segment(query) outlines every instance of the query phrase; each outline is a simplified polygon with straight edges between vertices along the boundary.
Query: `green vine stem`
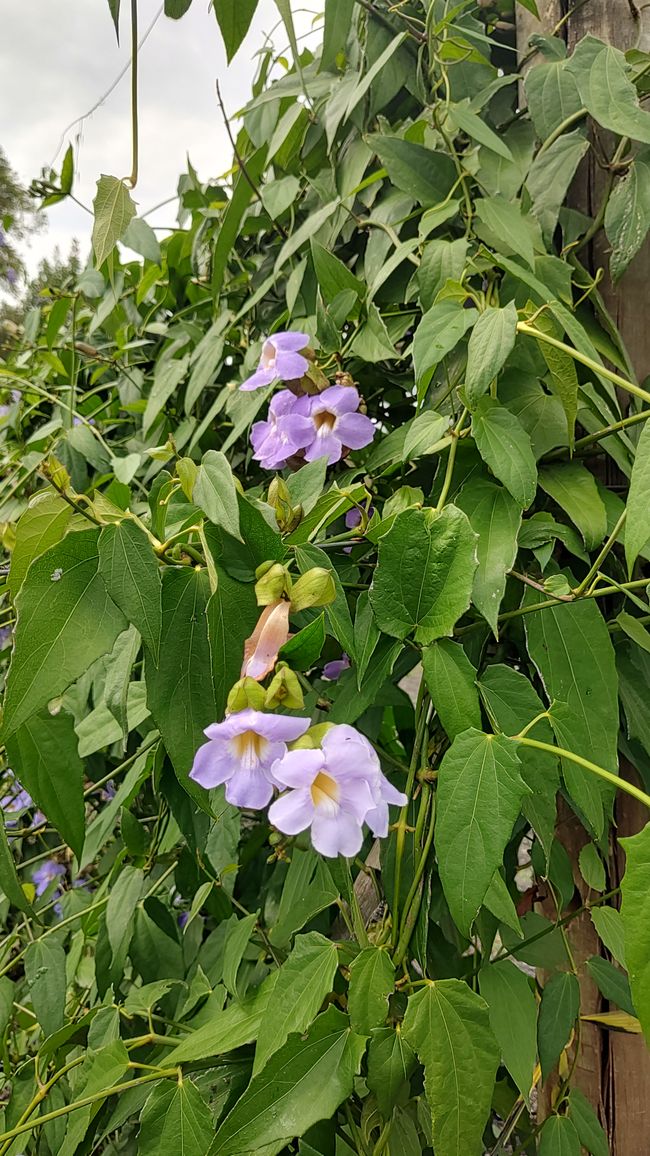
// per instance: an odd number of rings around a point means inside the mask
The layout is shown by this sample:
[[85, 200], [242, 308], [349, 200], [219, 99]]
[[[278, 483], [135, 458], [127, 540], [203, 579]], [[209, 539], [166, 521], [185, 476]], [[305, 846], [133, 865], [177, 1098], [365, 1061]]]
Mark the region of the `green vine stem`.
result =
[[573, 347], [555, 338], [540, 331], [533, 326], [526, 322], [517, 322], [517, 331], [550, 345], [560, 350], [593, 371], [597, 375], [605, 378], [621, 388], [650, 404], [650, 393], [613, 371], [608, 369]]
[[515, 741], [527, 746], [549, 753], [561, 758], [571, 761], [601, 778], [617, 788], [632, 796], [650, 809], [650, 796], [635, 785], [575, 753], [563, 748], [538, 740], [533, 739], [521, 734], [514, 737]]

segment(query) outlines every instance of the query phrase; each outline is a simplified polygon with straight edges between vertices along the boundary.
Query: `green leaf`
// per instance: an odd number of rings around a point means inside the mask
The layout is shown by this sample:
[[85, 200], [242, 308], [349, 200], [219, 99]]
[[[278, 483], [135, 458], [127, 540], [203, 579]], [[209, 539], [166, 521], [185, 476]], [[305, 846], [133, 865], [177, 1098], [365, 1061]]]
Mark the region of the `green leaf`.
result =
[[57, 493], [45, 490], [35, 495], [17, 522], [15, 543], [11, 555], [10, 569], [7, 583], [11, 596], [15, 599], [31, 563], [48, 549], [61, 540], [67, 529], [72, 515], [72, 509]]
[[615, 283], [620, 279], [641, 247], [646, 236], [650, 219], [650, 151], [644, 150], [636, 156], [624, 175], [616, 184], [608, 200], [605, 215], [605, 231], [612, 248], [609, 265], [612, 279]]
[[476, 203], [476, 232], [490, 245], [496, 247], [497, 251], [521, 257], [533, 269], [535, 260], [535, 249], [543, 250], [539, 226], [533, 216], [523, 213], [521, 202], [514, 202], [500, 196], [480, 198]]
[[[570, 355], [544, 341], [538, 341], [538, 347], [547, 365], [550, 375], [550, 386], [553, 393], [560, 401], [566, 417], [570, 449], [574, 445], [575, 426], [578, 404], [578, 392], [579, 386], [575, 361]], [[534, 324], [538, 330], [557, 339], [563, 339], [563, 329], [550, 314], [544, 312], [536, 316]]]
[[170, 398], [177, 393], [179, 387], [188, 370], [189, 357], [171, 358], [159, 361], [154, 370], [152, 385], [143, 417], [142, 426], [143, 435], [147, 435]]
[[80, 863], [80, 871], [92, 862], [114, 828], [121, 808], [129, 805], [137, 794], [144, 779], [151, 773], [157, 748], [155, 744], [146, 749], [136, 758], [116, 792], [115, 796], [105, 805], [88, 827], [84, 847], [84, 853]]
[[574, 1087], [569, 1093], [568, 1108], [568, 1117], [575, 1126], [581, 1145], [593, 1156], [610, 1156], [610, 1150], [607, 1138], [592, 1105], [578, 1088]]
[[136, 207], [124, 182], [113, 176], [102, 175], [97, 182], [97, 192], [93, 203], [94, 219], [92, 234], [92, 245], [95, 258], [96, 267], [100, 268], [113, 251], [117, 242], [121, 240], [129, 223], [136, 213]]
[[595, 845], [591, 842], [585, 844], [579, 854], [579, 866], [582, 877], [590, 888], [597, 891], [604, 891], [606, 887], [606, 873], [604, 864]]
[[451, 158], [447, 153], [437, 152], [410, 141], [387, 135], [373, 134], [366, 139], [387, 172], [391, 183], [409, 194], [425, 207], [437, 204], [444, 200], [456, 180], [456, 172]]
[[591, 115], [601, 127], [631, 139], [650, 144], [650, 114], [640, 108], [636, 90], [629, 76], [631, 71], [623, 53], [617, 49], [591, 36], [585, 36], [577, 45], [567, 66], [574, 77], [583, 103]]
[[337, 57], [344, 50], [345, 42], [352, 23], [354, 8], [354, 0], [325, 0], [323, 40], [320, 61], [320, 69], [325, 70], [334, 70]]
[[285, 1044], [290, 1032], [303, 1033], [313, 1021], [325, 999], [331, 993], [338, 964], [337, 946], [316, 931], [297, 936], [292, 950], [280, 970], [262, 1021], [257, 1039], [253, 1076], [258, 1075], [275, 1052]]
[[128, 702], [131, 684], [130, 679], [133, 666], [141, 645], [141, 638], [135, 627], [131, 626], [119, 636], [107, 664], [104, 691], [104, 704], [122, 730], [123, 746], [125, 750], [129, 731]]
[[422, 661], [426, 685], [441, 723], [450, 741], [469, 727], [481, 730], [481, 713], [476, 681], [476, 672], [461, 645], [448, 639], [440, 639], [422, 650]]
[[312, 237], [310, 244], [313, 263], [317, 281], [324, 298], [327, 302], [331, 302], [341, 291], [352, 290], [357, 297], [363, 298], [365, 294], [365, 289], [363, 284], [347, 267], [343, 262]]
[[160, 266], [162, 261], [160, 246], [154, 231], [148, 223], [142, 218], [134, 217], [130, 222], [122, 237], [122, 243], [128, 248], [140, 254], [148, 260]]
[[636, 560], [650, 538], [650, 504], [647, 497], [650, 487], [650, 426], [645, 422], [637, 446], [630, 482], [630, 487], [627, 502], [627, 517], [625, 531], [625, 551], [628, 570], [630, 576]]
[[172, 19], [180, 19], [188, 10], [193, 0], [164, 0], [164, 11], [166, 16]]
[[457, 978], [430, 982], [409, 999], [402, 1029], [404, 1037], [416, 1052], [425, 1069], [425, 1090], [432, 1117], [433, 1146], [438, 1156], [479, 1156], [483, 1152], [482, 1135], [489, 1115], [499, 1055], [498, 1049], [490, 1027], [487, 1003]]
[[379, 560], [370, 590], [370, 600], [380, 629], [393, 637], [404, 638], [412, 631], [416, 630], [416, 639], [425, 644], [452, 632], [456, 623], [469, 606], [476, 561], [476, 537], [465, 514], [453, 505], [448, 505], [437, 515], [430, 511], [408, 510], [398, 516], [389, 532], [379, 542]]
[[497, 869], [491, 881], [483, 901], [483, 905], [499, 922], [512, 930], [522, 940], [524, 935], [514, 902], [507, 885], [499, 869]]
[[126, 519], [122, 522], [104, 527], [99, 538], [99, 571], [111, 598], [141, 635], [155, 662], [158, 661], [162, 626], [160, 565], [145, 532], [133, 521]]
[[[524, 615], [529, 654], [541, 677], [549, 700], [566, 704], [568, 714], [562, 722], [556, 717], [553, 722], [557, 734], [561, 725], [565, 747], [617, 774], [619, 717], [615, 660], [609, 632], [595, 601], [586, 599], [575, 603], [552, 606]], [[570, 796], [591, 825], [598, 838], [603, 830], [603, 799], [611, 798], [611, 789], [600, 787], [600, 781], [568, 760], [562, 762], [563, 777]], [[544, 595], [529, 589], [525, 598], [526, 606], [544, 600]]]
[[62, 1027], [65, 1021], [66, 983], [66, 956], [61, 944], [50, 938], [41, 938], [28, 945], [25, 957], [25, 973], [30, 999], [37, 1019], [46, 1037], [51, 1035]]
[[[232, 196], [227, 209], [221, 220], [214, 247], [212, 262], [212, 290], [215, 300], [218, 300], [223, 284], [227, 263], [238, 235], [243, 217], [254, 195], [254, 191], [250, 182], [259, 182], [266, 159], [266, 145], [245, 158], [246, 168], [249, 180], [240, 172], [234, 184]], [[231, 6], [220, 3], [218, 7], [220, 11]], [[247, 5], [253, 0], [244, 0], [244, 13]], [[234, 45], [235, 37], [230, 41]]]
[[541, 1133], [539, 1151], [539, 1156], [580, 1156], [581, 1149], [579, 1136], [571, 1120], [567, 1116], [552, 1115], [545, 1122]]
[[357, 677], [357, 687], [360, 689], [381, 635], [376, 623], [368, 592], [362, 591], [358, 599], [355, 612], [354, 631]]
[[616, 621], [623, 631], [636, 645], [646, 652], [650, 654], [650, 633], [639, 619], [630, 614], [625, 611], [621, 611], [616, 617]]
[[138, 1140], [138, 1156], [204, 1156], [214, 1136], [214, 1127], [210, 1108], [191, 1079], [185, 1077], [180, 1081], [165, 1080], [155, 1085], [142, 1110]]
[[626, 854], [626, 868], [621, 884], [622, 903], [621, 912], [625, 937], [625, 955], [635, 1008], [647, 1041], [650, 1041], [650, 822], [636, 835], [620, 840]]
[[282, 948], [288, 943], [294, 932], [300, 929], [312, 918], [335, 902], [339, 894], [338, 888], [334, 884], [328, 866], [322, 858], [311, 851], [301, 851], [295, 846], [282, 891], [276, 921], [270, 932], [270, 942]]
[[459, 735], [444, 756], [439, 767], [436, 824], [436, 847], [441, 882], [454, 922], [467, 937], [497, 868], [502, 864], [503, 853], [528, 788], [521, 776], [516, 741], [501, 735], [487, 735], [473, 728]]
[[114, 24], [117, 40], [119, 44], [119, 22], [120, 4], [121, 0], [108, 0], [109, 11]]
[[609, 906], [593, 906], [590, 911], [591, 919], [602, 942], [621, 966], [626, 967], [624, 940], [624, 926], [620, 911]]
[[545, 1081], [556, 1063], [563, 1049], [568, 1042], [571, 1031], [579, 1013], [580, 1003], [580, 989], [578, 979], [572, 972], [557, 973], [547, 982], [543, 990], [538, 1019], [538, 1046], [543, 1080]]
[[453, 350], [471, 326], [476, 322], [479, 315], [474, 308], [465, 309], [457, 300], [444, 300], [434, 304], [422, 317], [415, 332], [413, 344], [413, 358], [416, 380], [420, 395], [423, 386], [426, 387], [436, 366]]
[[566, 418], [559, 398], [546, 392], [537, 378], [525, 374], [518, 369], [504, 371], [499, 382], [499, 393], [501, 402], [518, 418], [529, 436], [535, 458], [538, 459], [552, 449], [569, 444]]
[[230, 931], [225, 946], [223, 965], [223, 984], [234, 997], [239, 995], [237, 984], [237, 974], [245, 952], [259, 916], [259, 911], [248, 915], [238, 920]]
[[0, 888], [13, 907], [17, 908], [30, 917], [34, 916], [32, 908], [20, 883], [17, 876], [14, 856], [9, 846], [5, 829], [4, 812], [0, 807]]
[[25, 789], [79, 858], [82, 850], [85, 832], [84, 781], [84, 768], [77, 751], [77, 740], [72, 716], [63, 711], [55, 715], [43, 711], [28, 719], [7, 742], [7, 754], [16, 775]]
[[566, 60], [542, 61], [526, 71], [525, 88], [528, 107], [539, 138], [543, 142], [569, 117], [579, 112], [583, 105], [574, 76], [568, 69]]
[[208, 635], [211, 658], [216, 718], [221, 718], [225, 713], [228, 694], [239, 676], [243, 660], [244, 644], [253, 632], [261, 611], [257, 606], [253, 586], [236, 581], [217, 565], [217, 589], [208, 601], [206, 609]]
[[111, 972], [118, 983], [122, 977], [127, 955], [133, 933], [135, 912], [142, 893], [144, 878], [143, 871], [132, 866], [126, 866], [122, 870], [110, 892], [106, 909], [106, 931], [112, 955]]
[[443, 440], [448, 433], [449, 427], [448, 419], [432, 411], [428, 410], [393, 430], [374, 447], [364, 464], [365, 468], [368, 472], [373, 472], [388, 464], [394, 465], [402, 461], [413, 460], [421, 456], [436, 452], [450, 442]]
[[470, 478], [455, 499], [455, 504], [466, 513], [472, 528], [478, 537], [477, 544], [478, 566], [474, 576], [472, 595], [472, 602], [485, 618], [498, 639], [498, 616], [506, 585], [507, 575], [514, 565], [517, 553], [517, 538], [521, 524], [521, 509], [506, 489], [482, 478]]
[[376, 1028], [384, 1026], [388, 1012], [388, 1000], [394, 989], [395, 979], [395, 967], [387, 951], [383, 948], [371, 946], [364, 949], [355, 957], [350, 966], [350, 980], [348, 998], [348, 1011], [352, 1028], [361, 1035], [368, 1036]]
[[160, 654], [158, 666], [147, 657], [145, 667], [148, 706], [161, 733], [180, 783], [202, 807], [206, 807], [207, 793], [188, 778], [196, 749], [205, 741], [204, 728], [216, 719], [216, 712], [206, 618], [206, 606], [210, 595], [209, 578], [206, 570], [168, 568], [163, 576], [162, 599], [163, 624], [160, 642]]
[[166, 1055], [166, 1063], [172, 1064], [198, 1061], [227, 1053], [256, 1040], [273, 990], [279, 974], [277, 969], [269, 975], [264, 982], [242, 1001], [233, 1001], [227, 1008], [216, 1010], [179, 1045]]
[[366, 1041], [349, 1029], [347, 1017], [331, 1006], [327, 1011], [316, 1019], [306, 1036], [293, 1035], [268, 1061], [263, 1071], [253, 1078], [244, 1093], [219, 1127], [209, 1156], [230, 1156], [264, 1147], [265, 1156], [273, 1156], [284, 1148], [288, 1140], [303, 1135], [316, 1121], [331, 1118], [342, 1101], [353, 1093], [354, 1076], [358, 1073]]
[[633, 1000], [627, 976], [613, 964], [600, 956], [592, 956], [587, 962], [587, 970], [605, 999], [614, 1004], [631, 1016], [636, 1017], [637, 1013]]
[[[480, 679], [479, 687], [487, 712], [494, 725], [507, 734], [517, 734], [545, 708], [528, 678], [522, 673], [502, 664], [487, 666]], [[538, 836], [548, 858], [551, 852], [556, 816], [556, 795], [559, 785], [558, 759], [553, 755], [522, 746], [518, 750], [521, 766], [521, 775], [530, 790], [522, 802], [523, 812]], [[549, 722], [541, 719], [529, 734], [552, 744], [553, 736]]]
[[221, 451], [209, 450], [203, 456], [194, 486], [193, 500], [206, 514], [210, 521], [217, 525], [236, 538], [240, 538], [240, 527], [238, 498], [230, 463]]
[[502, 483], [522, 508], [527, 509], [534, 501], [537, 485], [537, 469], [529, 437], [517, 417], [491, 397], [481, 397], [472, 416], [472, 433], [482, 457], [493, 473]]
[[286, 661], [294, 670], [306, 671], [312, 668], [318, 661], [325, 643], [325, 625], [324, 614], [320, 613], [314, 620], [301, 630], [296, 633], [280, 650], [279, 657], [282, 661]]
[[314, 567], [321, 567], [327, 569], [331, 572], [336, 590], [336, 597], [333, 603], [327, 606], [325, 614], [331, 632], [348, 655], [354, 659], [356, 655], [353, 624], [345, 592], [337, 572], [328, 554], [319, 548], [311, 545], [302, 545], [295, 548], [296, 560], [301, 574]]
[[71, 534], [34, 561], [16, 599], [17, 622], [14, 654], [7, 682], [3, 730], [5, 739], [86, 671], [93, 662], [111, 649], [119, 633], [124, 629], [125, 619], [108, 595], [98, 571], [98, 531], [90, 530]]
[[533, 1082], [537, 1051], [537, 1004], [528, 976], [508, 960], [484, 965], [479, 974], [480, 995], [487, 1001], [491, 1028], [500, 1048], [503, 1062], [528, 1105]]
[[571, 521], [579, 529], [588, 550], [593, 550], [601, 544], [607, 532], [607, 519], [606, 510], [593, 475], [586, 467], [577, 461], [543, 466], [539, 472], [539, 484], [567, 514]]
[[517, 333], [517, 312], [514, 301], [502, 308], [488, 307], [478, 318], [469, 338], [465, 386], [468, 407], [473, 408], [503, 367], [514, 346]]
[[[120, 1081], [128, 1071], [129, 1055], [121, 1039], [116, 1039], [95, 1050], [89, 1048], [75, 1084], [75, 1096], [80, 1098], [85, 1095], [94, 1096], [100, 1092], [105, 1092], [107, 1098], [113, 1085]], [[59, 1148], [57, 1156], [74, 1156], [87, 1131], [92, 1118], [98, 1111], [103, 1101], [97, 1096], [95, 1102], [74, 1112], [67, 1129], [63, 1145]]]
[[405, 1103], [408, 1098], [408, 1081], [416, 1065], [415, 1053], [401, 1031], [393, 1028], [379, 1028], [372, 1032], [368, 1050], [368, 1065], [367, 1080], [368, 1086], [376, 1096], [380, 1110], [385, 1118], [389, 1119], [395, 1106], [400, 1103]]
[[466, 262], [468, 243], [466, 239], [462, 238], [452, 241], [440, 238], [434, 238], [426, 243], [423, 250], [420, 265], [417, 272], [417, 282], [419, 287], [420, 301], [423, 310], [429, 310], [433, 305], [437, 294], [448, 280], [460, 281]]
[[508, 161], [513, 161], [512, 153], [503, 139], [499, 136], [471, 109], [469, 98], [458, 103], [449, 105], [448, 110], [450, 118], [457, 128], [472, 139], [483, 145]]
[[545, 237], [551, 240], [557, 224], [559, 213], [579, 164], [589, 147], [589, 142], [580, 128], [572, 132], [562, 134], [542, 154], [535, 158], [526, 178], [526, 185], [531, 197], [533, 213], [540, 223]]

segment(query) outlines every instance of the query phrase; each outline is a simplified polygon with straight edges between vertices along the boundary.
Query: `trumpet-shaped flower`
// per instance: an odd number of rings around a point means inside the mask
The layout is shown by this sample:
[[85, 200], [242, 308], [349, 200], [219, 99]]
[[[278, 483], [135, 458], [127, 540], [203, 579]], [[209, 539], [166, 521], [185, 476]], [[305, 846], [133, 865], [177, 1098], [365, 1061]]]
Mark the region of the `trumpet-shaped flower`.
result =
[[345, 450], [359, 449], [369, 444], [374, 436], [375, 428], [369, 417], [357, 412], [360, 401], [358, 392], [354, 386], [331, 386], [317, 396], [311, 398], [309, 413], [312, 429], [312, 437], [305, 450], [305, 459], [309, 462], [324, 456], [330, 465], [340, 460]]
[[276, 783], [271, 771], [272, 766], [287, 754], [287, 743], [295, 740], [306, 731], [310, 724], [310, 719], [269, 714], [248, 708], [230, 715], [222, 722], [209, 725], [204, 732], [209, 741], [201, 746], [196, 753], [190, 777], [207, 790], [225, 783], [225, 794], [228, 802], [239, 807], [250, 809], [261, 809], [269, 803]]
[[245, 642], [243, 662], [240, 677], [248, 677], [260, 682], [274, 668], [280, 648], [289, 640], [289, 623], [290, 603], [284, 600], [278, 600], [266, 606], [262, 612], [253, 633]]
[[340, 658], [332, 660], [326, 663], [323, 668], [322, 674], [325, 679], [331, 681], [336, 681], [342, 675], [345, 670], [350, 668], [350, 657], [344, 652]]
[[309, 344], [309, 336], [303, 333], [289, 332], [277, 332], [264, 341], [261, 355], [257, 370], [241, 384], [240, 389], [246, 391], [252, 391], [271, 384], [275, 380], [291, 381], [302, 378], [310, 363], [301, 353]]
[[288, 459], [309, 445], [314, 436], [313, 425], [309, 417], [310, 407], [310, 397], [297, 397], [288, 390], [283, 390], [274, 395], [270, 403], [267, 420], [254, 423], [251, 430], [251, 442], [254, 452], [253, 457], [266, 469], [282, 469], [287, 463]]
[[377, 835], [386, 835], [388, 828], [388, 805], [405, 805], [407, 797], [391, 785], [382, 773], [377, 755], [368, 740], [351, 725], [334, 725], [324, 736], [320, 750], [300, 749], [288, 752], [273, 767], [273, 778], [289, 790], [273, 803], [269, 811], [269, 820], [282, 832], [291, 836], [310, 828], [314, 848], [324, 856], [335, 857], [340, 854], [350, 857], [358, 853], [362, 844], [364, 822]]

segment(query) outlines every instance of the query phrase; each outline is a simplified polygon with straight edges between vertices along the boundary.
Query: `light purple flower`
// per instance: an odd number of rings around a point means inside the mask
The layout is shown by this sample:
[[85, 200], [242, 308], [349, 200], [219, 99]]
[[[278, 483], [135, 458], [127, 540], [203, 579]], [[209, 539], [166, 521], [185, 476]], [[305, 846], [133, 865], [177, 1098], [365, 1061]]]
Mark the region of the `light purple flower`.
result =
[[[6, 815], [19, 815], [34, 804], [29, 794], [15, 777], [11, 769], [7, 768], [3, 785], [6, 789], [4, 794], [0, 799], [0, 805]], [[5, 826], [10, 827], [16, 826], [18, 820], [12, 819], [5, 819]]]
[[7, 267], [5, 271], [6, 281], [11, 285], [15, 285], [17, 281], [17, 273], [15, 269], [11, 267]]
[[310, 724], [310, 719], [268, 714], [248, 708], [230, 715], [222, 722], [207, 727], [204, 732], [210, 741], [199, 747], [189, 777], [207, 789], [226, 783], [225, 795], [228, 802], [237, 806], [250, 809], [262, 809], [270, 802], [276, 782], [271, 772], [271, 767], [287, 753], [286, 743], [295, 740], [307, 730]]
[[330, 661], [324, 665], [322, 674], [325, 679], [332, 681], [336, 681], [346, 669], [350, 669], [350, 657], [344, 652], [340, 659]]
[[276, 380], [289, 381], [299, 379], [303, 376], [309, 365], [309, 361], [300, 353], [309, 345], [309, 336], [303, 333], [287, 332], [279, 332], [268, 337], [264, 342], [259, 364], [257, 370], [241, 384], [240, 390], [251, 391], [269, 385]]
[[404, 806], [408, 798], [391, 785], [382, 773], [377, 755], [368, 740], [351, 725], [334, 725], [325, 735], [320, 750], [300, 749], [289, 752], [273, 768], [273, 777], [289, 790], [272, 804], [269, 811], [269, 821], [285, 834], [294, 835], [310, 827], [313, 847], [324, 856], [335, 857], [340, 854], [351, 857], [359, 852], [363, 839], [362, 827], [365, 821], [375, 835], [386, 836], [388, 829], [388, 804]]
[[366, 416], [357, 412], [360, 400], [358, 392], [354, 386], [331, 386], [318, 395], [310, 399], [309, 415], [312, 427], [312, 438], [305, 450], [305, 459], [310, 462], [324, 456], [330, 465], [340, 460], [345, 449], [359, 449], [371, 443], [375, 433], [375, 428], [371, 420]]
[[48, 886], [58, 878], [65, 875], [66, 872], [65, 867], [52, 860], [46, 859], [42, 865], [33, 872], [32, 879], [36, 889], [36, 895], [41, 896], [47, 890]]
[[251, 441], [254, 451], [254, 457], [266, 469], [281, 469], [286, 465], [289, 458], [308, 445], [313, 438], [313, 426], [309, 416], [310, 410], [310, 400], [307, 396], [296, 397], [288, 390], [283, 390], [274, 395], [269, 405], [268, 420], [254, 423], [251, 430]]

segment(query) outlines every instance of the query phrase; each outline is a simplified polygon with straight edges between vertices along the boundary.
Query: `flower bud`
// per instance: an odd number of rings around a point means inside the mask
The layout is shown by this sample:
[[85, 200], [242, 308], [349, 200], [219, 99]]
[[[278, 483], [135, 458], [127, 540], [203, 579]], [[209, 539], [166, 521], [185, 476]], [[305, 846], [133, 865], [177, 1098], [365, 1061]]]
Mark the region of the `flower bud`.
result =
[[255, 586], [256, 599], [259, 606], [267, 606], [281, 599], [285, 594], [290, 595], [292, 585], [290, 576], [282, 563], [266, 563], [256, 571], [257, 579]]
[[71, 479], [67, 469], [56, 457], [50, 455], [46, 462], [44, 471], [51, 480], [56, 489], [64, 491], [68, 491], [71, 486]]
[[293, 507], [291, 501], [290, 492], [284, 480], [276, 476], [269, 485], [268, 496], [268, 503], [274, 510], [278, 526], [282, 532], [289, 532], [296, 527], [302, 516], [302, 509], [300, 505]]
[[276, 671], [266, 693], [264, 705], [268, 710], [280, 706], [293, 710], [302, 710], [304, 706], [304, 699], [298, 676], [285, 664], [281, 663], [276, 667]]
[[248, 708], [256, 710], [262, 710], [264, 705], [265, 691], [256, 681], [249, 677], [244, 677], [235, 683], [228, 695], [227, 704], [227, 714], [238, 712]]
[[336, 589], [332, 572], [322, 567], [314, 567], [305, 573], [294, 583], [291, 595], [291, 601], [292, 611], [296, 612], [316, 606], [324, 606], [332, 603], [336, 597]]
[[308, 729], [305, 733], [296, 740], [288, 745], [291, 750], [298, 749], [318, 749], [321, 745], [324, 736], [335, 724], [327, 722], [325, 723], [316, 724]]

